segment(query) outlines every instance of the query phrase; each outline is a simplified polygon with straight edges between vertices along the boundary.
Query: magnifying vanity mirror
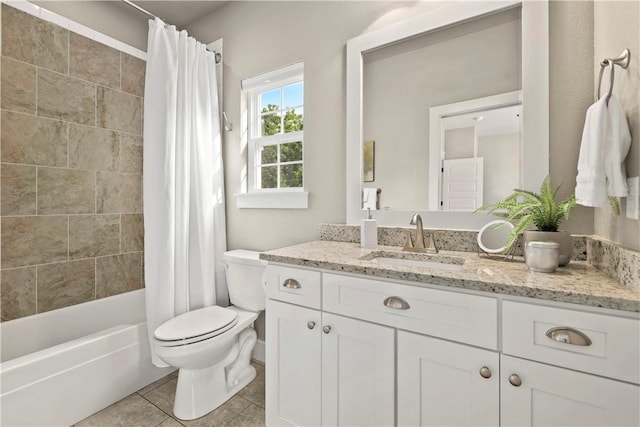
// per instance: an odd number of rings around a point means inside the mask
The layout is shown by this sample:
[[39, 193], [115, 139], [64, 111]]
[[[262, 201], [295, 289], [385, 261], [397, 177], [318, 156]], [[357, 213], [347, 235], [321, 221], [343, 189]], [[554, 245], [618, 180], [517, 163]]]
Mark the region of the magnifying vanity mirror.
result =
[[[477, 230], [496, 217], [472, 212], [484, 203], [492, 203], [505, 197], [515, 188], [537, 189], [548, 172], [548, 8], [547, 2], [500, 2], [470, 1], [448, 3], [430, 12], [350, 40], [347, 45], [347, 223], [357, 224], [365, 213], [362, 209], [362, 193], [365, 186], [380, 189], [379, 210], [373, 214], [381, 225], [404, 226], [415, 212], [420, 213], [427, 228], [451, 228]], [[363, 182], [363, 141], [375, 141], [374, 182]]]
[[478, 233], [477, 240], [478, 246], [480, 250], [488, 254], [500, 254], [504, 252], [509, 235], [515, 226], [511, 223], [504, 220], [496, 220], [488, 223], [482, 227]]

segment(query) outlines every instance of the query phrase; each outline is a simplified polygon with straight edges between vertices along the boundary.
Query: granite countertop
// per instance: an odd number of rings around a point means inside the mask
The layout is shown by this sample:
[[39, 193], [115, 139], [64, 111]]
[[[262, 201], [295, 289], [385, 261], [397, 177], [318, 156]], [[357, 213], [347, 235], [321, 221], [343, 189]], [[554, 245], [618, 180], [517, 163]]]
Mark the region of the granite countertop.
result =
[[362, 274], [375, 277], [415, 282], [415, 285], [426, 284], [533, 298], [634, 312], [640, 312], [640, 292], [620, 286], [617, 281], [605, 275], [584, 261], [573, 261], [565, 267], [561, 267], [551, 274], [529, 272], [522, 258], [506, 261], [481, 256], [473, 252], [442, 251], [435, 257], [450, 257], [464, 260], [461, 271], [451, 271], [421, 267], [390, 265], [382, 264], [361, 258], [375, 256], [374, 252], [383, 251], [401, 252], [401, 247], [379, 246], [375, 249], [362, 249], [358, 243], [326, 241], [314, 241], [261, 253], [260, 258], [268, 261], [305, 267], [325, 269], [340, 272]]

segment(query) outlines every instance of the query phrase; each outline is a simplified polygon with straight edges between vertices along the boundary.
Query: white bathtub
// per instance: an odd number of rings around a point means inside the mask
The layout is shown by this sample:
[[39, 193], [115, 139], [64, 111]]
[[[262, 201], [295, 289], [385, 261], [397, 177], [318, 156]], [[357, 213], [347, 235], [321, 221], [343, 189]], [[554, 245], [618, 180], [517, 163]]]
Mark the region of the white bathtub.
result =
[[151, 364], [145, 320], [144, 289], [62, 309], [1, 323], [0, 328], [0, 426], [69, 426], [119, 400], [172, 371], [171, 367], [160, 369]]

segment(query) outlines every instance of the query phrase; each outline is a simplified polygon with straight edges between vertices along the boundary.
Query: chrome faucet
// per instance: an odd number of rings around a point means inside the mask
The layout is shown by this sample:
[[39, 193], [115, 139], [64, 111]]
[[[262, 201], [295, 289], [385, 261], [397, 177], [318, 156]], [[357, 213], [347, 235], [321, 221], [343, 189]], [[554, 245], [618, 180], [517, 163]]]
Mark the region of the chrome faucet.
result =
[[403, 248], [404, 251], [416, 252], [431, 253], [437, 254], [439, 251], [435, 239], [436, 231], [431, 231], [427, 239], [425, 240], [423, 225], [421, 216], [418, 214], [414, 214], [410, 221], [410, 225], [416, 225], [415, 240], [412, 242], [411, 233], [408, 234], [406, 243]]

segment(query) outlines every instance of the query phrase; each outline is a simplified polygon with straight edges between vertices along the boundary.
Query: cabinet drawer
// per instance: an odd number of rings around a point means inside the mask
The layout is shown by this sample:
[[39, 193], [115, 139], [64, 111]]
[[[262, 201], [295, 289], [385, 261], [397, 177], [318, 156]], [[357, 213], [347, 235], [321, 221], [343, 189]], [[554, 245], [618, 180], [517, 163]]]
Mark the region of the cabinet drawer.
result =
[[295, 268], [284, 267], [280, 266], [268, 265], [265, 274], [265, 281], [266, 293], [268, 298], [296, 304], [316, 309], [320, 309], [321, 305], [321, 273], [319, 272]]
[[[640, 320], [538, 305], [504, 301], [502, 307], [503, 353], [512, 355], [635, 383], [640, 383], [640, 356], [637, 350], [640, 346]], [[556, 339], [547, 336], [555, 334]], [[584, 335], [588, 340], [580, 338]], [[568, 344], [567, 340], [575, 342]]]
[[[375, 280], [343, 276], [326, 273], [323, 276], [323, 310], [328, 311], [424, 334], [497, 350], [497, 299], [454, 292], [436, 290]], [[393, 308], [384, 304], [391, 298]]]

